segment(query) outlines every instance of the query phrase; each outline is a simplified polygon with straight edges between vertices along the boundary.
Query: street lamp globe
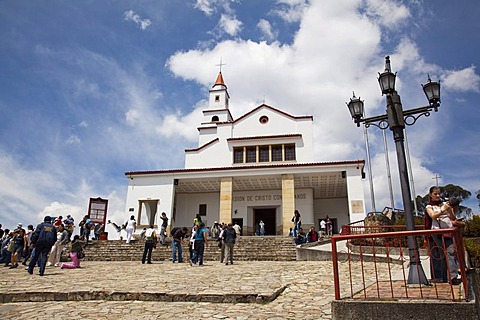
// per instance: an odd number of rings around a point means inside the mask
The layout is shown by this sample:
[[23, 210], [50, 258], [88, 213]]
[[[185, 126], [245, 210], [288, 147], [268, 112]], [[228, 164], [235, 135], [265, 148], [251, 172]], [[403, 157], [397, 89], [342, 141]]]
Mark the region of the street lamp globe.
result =
[[393, 93], [395, 91], [395, 87], [396, 73], [395, 74], [391, 72], [390, 60], [390, 56], [386, 56], [385, 59], [385, 71], [379, 75], [378, 81], [382, 92], [382, 95], [385, 94]]
[[423, 90], [431, 106], [433, 106], [435, 111], [438, 111], [438, 107], [440, 103], [440, 82], [432, 82], [429, 76], [428, 79], [428, 83], [424, 85], [422, 85]]
[[351, 115], [358, 128], [360, 125], [360, 121], [362, 118], [364, 114], [364, 103], [360, 98], [356, 98], [354, 92], [352, 98], [350, 98], [350, 102], [347, 105]]

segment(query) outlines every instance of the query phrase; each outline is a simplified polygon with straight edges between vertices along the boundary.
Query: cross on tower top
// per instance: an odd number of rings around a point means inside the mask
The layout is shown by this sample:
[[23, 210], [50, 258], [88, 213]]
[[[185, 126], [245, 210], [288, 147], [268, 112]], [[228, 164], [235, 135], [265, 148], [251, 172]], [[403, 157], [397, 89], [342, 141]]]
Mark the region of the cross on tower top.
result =
[[220, 63], [215, 65], [220, 67], [219, 68], [220, 73], [221, 73], [221, 69], [223, 65], [227, 65], [224, 63], [222, 63], [222, 57], [220, 60]]
[[436, 174], [435, 175], [432, 179], [435, 179], [436, 181], [436, 186], [438, 187], [439, 186], [438, 181], [439, 178], [442, 178]]

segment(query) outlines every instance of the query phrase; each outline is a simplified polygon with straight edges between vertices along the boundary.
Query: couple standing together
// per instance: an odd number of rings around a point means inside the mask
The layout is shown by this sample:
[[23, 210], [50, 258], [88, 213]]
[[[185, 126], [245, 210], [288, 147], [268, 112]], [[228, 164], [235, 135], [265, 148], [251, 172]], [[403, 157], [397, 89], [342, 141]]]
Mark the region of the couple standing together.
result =
[[[450, 282], [454, 284], [458, 284], [459, 264], [454, 240], [451, 234], [436, 234], [428, 237], [427, 240], [430, 253], [430, 267], [432, 282]], [[444, 229], [463, 226], [463, 222], [457, 221], [454, 213], [459, 209], [459, 205], [460, 201], [456, 198], [452, 198], [445, 202], [441, 200], [441, 189], [435, 186], [430, 188], [429, 193], [430, 201], [426, 207], [425, 224], [425, 229]]]

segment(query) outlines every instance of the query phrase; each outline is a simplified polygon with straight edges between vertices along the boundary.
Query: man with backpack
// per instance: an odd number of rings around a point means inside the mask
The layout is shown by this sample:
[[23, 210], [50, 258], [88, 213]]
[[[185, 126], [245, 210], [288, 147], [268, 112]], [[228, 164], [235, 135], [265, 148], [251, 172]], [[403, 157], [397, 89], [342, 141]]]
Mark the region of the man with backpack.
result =
[[145, 230], [145, 243], [143, 255], [142, 260], [142, 264], [145, 264], [146, 259], [147, 260], [147, 264], [151, 264], [152, 262], [151, 263], [152, 249], [156, 247], [157, 237], [153, 224], [150, 224], [149, 228]]
[[51, 222], [51, 217], [47, 215], [44, 219], [44, 222], [38, 225], [32, 235], [31, 241], [31, 245], [34, 249], [32, 255], [29, 266], [27, 270], [29, 274], [33, 274], [33, 270], [38, 260], [40, 260], [39, 267], [39, 275], [43, 277], [45, 269], [49, 252], [50, 252], [51, 248], [57, 239], [57, 231]]

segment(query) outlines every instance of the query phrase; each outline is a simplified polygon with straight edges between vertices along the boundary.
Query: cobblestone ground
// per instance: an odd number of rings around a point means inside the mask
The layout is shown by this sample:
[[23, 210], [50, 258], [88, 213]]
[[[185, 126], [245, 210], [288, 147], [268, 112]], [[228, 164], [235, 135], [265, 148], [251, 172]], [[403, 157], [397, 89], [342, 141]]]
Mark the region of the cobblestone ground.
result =
[[[67, 270], [51, 267], [47, 268], [45, 275], [41, 278], [36, 272], [31, 276], [22, 268], [12, 269], [4, 268], [0, 269], [0, 285], [4, 292], [31, 294], [35, 292], [63, 292], [90, 291], [126, 292], [163, 292], [171, 294], [214, 294], [227, 296], [231, 294], [260, 294], [269, 295], [280, 289], [281, 293], [274, 301], [267, 303], [227, 303], [191, 302], [113, 301], [96, 300], [86, 301], [55, 301], [4, 303], [0, 305], [0, 319], [81, 319], [170, 319], [174, 316], [187, 319], [331, 319], [331, 310], [330, 303], [334, 297], [332, 262], [321, 261], [277, 262], [241, 261], [233, 265], [226, 266], [217, 262], [207, 262], [206, 267], [192, 267], [188, 264], [173, 264], [169, 262], [159, 262], [149, 265], [143, 265], [138, 262], [85, 262], [80, 269]], [[344, 279], [349, 273], [347, 264], [340, 263], [340, 273]], [[361, 272], [353, 272], [352, 276], [355, 282], [361, 282]], [[386, 265], [376, 265], [380, 268], [386, 268]]]

